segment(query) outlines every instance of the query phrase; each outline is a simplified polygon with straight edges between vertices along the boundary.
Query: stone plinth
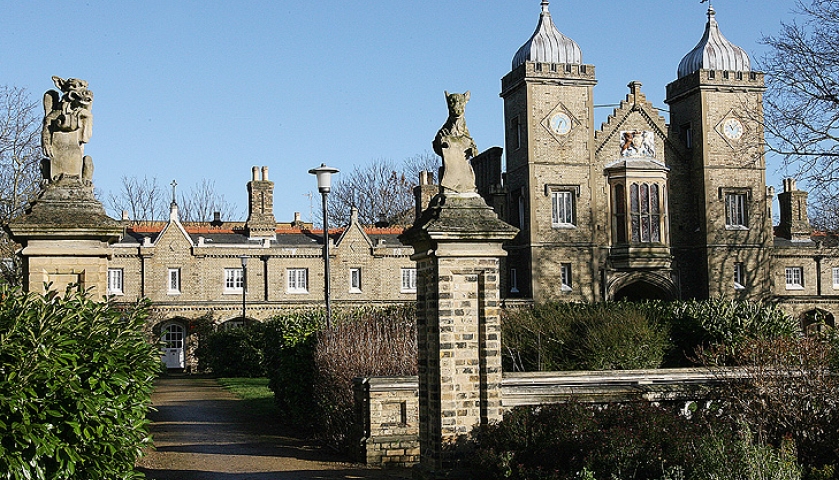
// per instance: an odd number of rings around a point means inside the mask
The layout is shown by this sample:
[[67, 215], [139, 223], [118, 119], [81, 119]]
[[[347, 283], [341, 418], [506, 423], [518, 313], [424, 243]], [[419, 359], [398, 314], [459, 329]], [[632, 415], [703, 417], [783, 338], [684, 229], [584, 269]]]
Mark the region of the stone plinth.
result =
[[117, 221], [107, 216], [101, 204], [93, 195], [93, 188], [76, 179], [66, 179], [48, 185], [24, 215], [9, 224], [7, 230], [14, 241], [22, 245], [23, 269], [23, 287], [28, 291], [46, 293], [46, 285], [51, 284], [50, 290], [63, 291], [69, 284], [77, 284], [84, 289], [90, 289], [94, 298], [105, 295], [107, 290], [107, 262], [110, 252], [108, 245], [121, 237], [122, 227]]
[[420, 476], [427, 478], [457, 477], [458, 460], [464, 453], [463, 440], [467, 440], [474, 427], [500, 421], [502, 417], [501, 390], [501, 337], [499, 303], [500, 259], [507, 254], [502, 248], [502, 243], [514, 237], [519, 230], [499, 220], [478, 194], [442, 194], [435, 197], [414, 226], [409, 229], [400, 237], [401, 241], [414, 247], [417, 266], [418, 335], [419, 353]]

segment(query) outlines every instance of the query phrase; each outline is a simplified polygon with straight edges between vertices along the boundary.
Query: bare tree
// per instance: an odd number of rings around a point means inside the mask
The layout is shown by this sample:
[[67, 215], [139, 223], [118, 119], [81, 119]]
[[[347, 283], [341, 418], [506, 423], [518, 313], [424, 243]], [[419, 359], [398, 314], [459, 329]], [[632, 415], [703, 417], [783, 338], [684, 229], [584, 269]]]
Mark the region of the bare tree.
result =
[[161, 187], [156, 178], [141, 177], [143, 178], [123, 176], [121, 180], [121, 187], [119, 192], [109, 192], [107, 196], [108, 208], [121, 217], [123, 212], [135, 223], [144, 223], [164, 219], [168, 213], [168, 205], [171, 198], [167, 198], [167, 192]]
[[[35, 198], [40, 189], [40, 142], [41, 118], [37, 112], [38, 106], [25, 89], [16, 87], [0, 86], [0, 223], [5, 225], [23, 213], [28, 203]], [[21, 263], [15, 252], [19, 246], [10, 240], [5, 233], [0, 238], [0, 274], [8, 282], [19, 285], [21, 277]]]
[[[414, 208], [413, 188], [417, 185], [420, 171], [430, 171], [436, 174], [439, 167], [439, 159], [435, 154], [423, 153], [406, 159], [400, 164], [388, 159], [376, 159], [368, 164], [356, 166], [351, 172], [343, 172], [335, 177], [335, 183], [329, 196], [330, 206], [330, 224], [335, 225], [349, 224], [351, 208], [357, 208], [359, 220], [362, 224], [371, 225], [384, 221], [390, 224], [408, 224], [413, 220]], [[321, 215], [316, 215], [317, 219], [321, 220]]]
[[181, 195], [180, 206], [180, 217], [182, 221], [199, 222], [209, 222], [213, 220], [215, 212], [219, 212], [222, 219], [228, 219], [233, 218], [237, 211], [236, 205], [230, 203], [225, 199], [224, 195], [217, 192], [215, 186], [215, 182], [203, 178], [199, 183], [191, 188], [188, 194]]
[[[106, 196], [109, 209], [121, 216], [122, 212], [126, 212], [129, 218], [136, 224], [162, 220], [168, 218], [169, 207], [172, 200], [172, 195], [168, 189], [161, 186], [156, 178], [123, 176], [120, 192], [111, 192]], [[224, 196], [215, 190], [215, 182], [203, 179], [187, 193], [179, 195], [178, 203], [180, 220], [190, 222], [209, 222], [213, 220], [214, 212], [218, 211], [223, 218], [231, 218], [237, 213], [235, 204], [228, 203]]]
[[767, 75], [767, 93], [765, 97], [765, 127], [770, 149], [784, 158], [784, 167], [791, 169], [796, 177], [805, 181], [813, 192], [820, 190], [828, 195], [820, 198], [829, 198], [839, 191], [835, 182], [839, 179], [839, 2], [832, 0], [796, 0], [796, 10], [801, 19], [783, 24], [779, 35], [766, 37], [762, 41], [771, 48], [771, 53], [765, 57], [762, 66]]

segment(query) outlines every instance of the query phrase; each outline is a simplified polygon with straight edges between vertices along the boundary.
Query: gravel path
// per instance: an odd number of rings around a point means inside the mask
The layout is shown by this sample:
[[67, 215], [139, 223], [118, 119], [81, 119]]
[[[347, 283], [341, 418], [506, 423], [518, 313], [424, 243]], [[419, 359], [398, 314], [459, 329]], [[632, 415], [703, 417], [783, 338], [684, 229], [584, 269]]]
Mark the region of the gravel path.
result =
[[284, 433], [282, 426], [244, 410], [241, 402], [212, 379], [176, 377], [159, 380], [152, 398], [156, 411], [149, 414], [152, 421], [151, 429], [156, 449], [148, 452], [138, 463], [138, 470], [145, 473], [149, 480], [233, 480], [308, 479], [411, 478], [408, 469], [379, 470], [342, 462], [342, 458], [318, 448], [308, 442]]

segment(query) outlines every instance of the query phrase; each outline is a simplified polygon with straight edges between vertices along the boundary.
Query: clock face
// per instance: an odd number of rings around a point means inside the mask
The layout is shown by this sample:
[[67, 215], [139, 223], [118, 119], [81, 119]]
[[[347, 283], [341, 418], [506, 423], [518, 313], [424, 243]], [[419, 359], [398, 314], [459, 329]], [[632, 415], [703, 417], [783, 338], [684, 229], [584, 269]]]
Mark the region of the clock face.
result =
[[572, 124], [570, 117], [566, 114], [562, 112], [559, 112], [552, 115], [549, 121], [551, 130], [557, 134], [561, 135], [565, 135], [571, 130]]
[[723, 127], [723, 132], [726, 137], [733, 140], [739, 139], [743, 134], [744, 129], [742, 123], [738, 119], [734, 118], [729, 118], [724, 122]]

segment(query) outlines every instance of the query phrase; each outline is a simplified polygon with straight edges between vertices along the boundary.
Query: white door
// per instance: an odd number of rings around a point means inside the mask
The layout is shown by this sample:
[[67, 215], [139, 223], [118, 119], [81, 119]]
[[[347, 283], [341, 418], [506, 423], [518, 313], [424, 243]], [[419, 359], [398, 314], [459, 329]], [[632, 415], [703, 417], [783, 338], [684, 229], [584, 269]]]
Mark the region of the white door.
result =
[[163, 330], [161, 339], [164, 344], [163, 353], [163, 361], [168, 369], [181, 369], [185, 367], [184, 354], [184, 329], [181, 325], [175, 324], [170, 324]]

